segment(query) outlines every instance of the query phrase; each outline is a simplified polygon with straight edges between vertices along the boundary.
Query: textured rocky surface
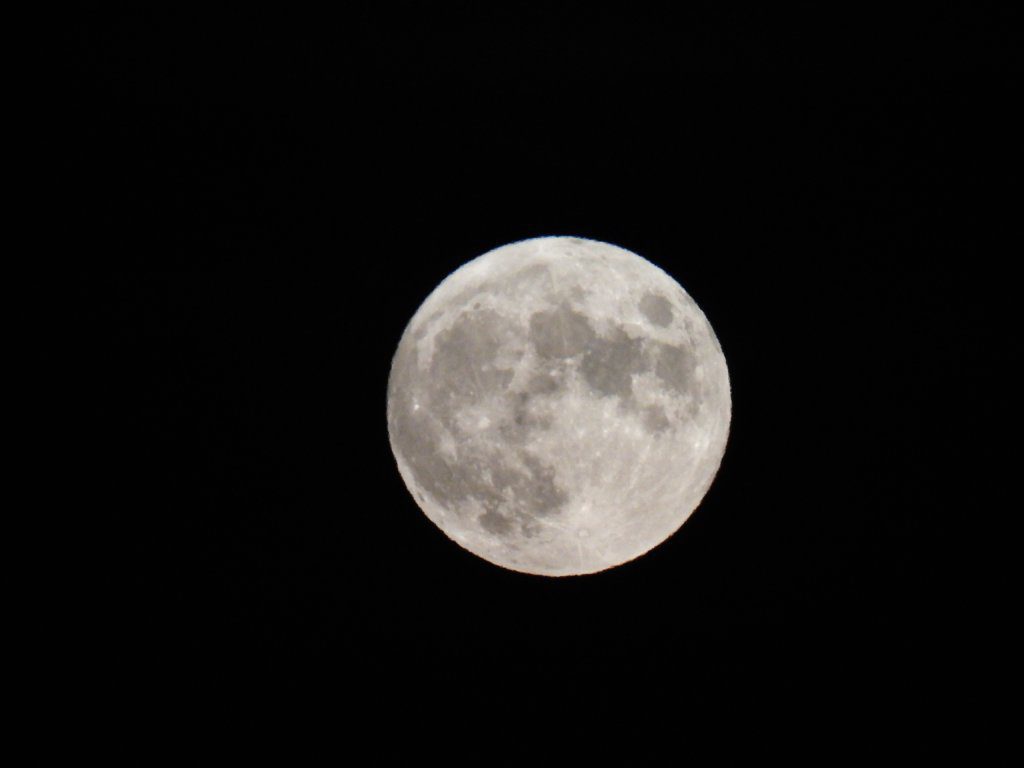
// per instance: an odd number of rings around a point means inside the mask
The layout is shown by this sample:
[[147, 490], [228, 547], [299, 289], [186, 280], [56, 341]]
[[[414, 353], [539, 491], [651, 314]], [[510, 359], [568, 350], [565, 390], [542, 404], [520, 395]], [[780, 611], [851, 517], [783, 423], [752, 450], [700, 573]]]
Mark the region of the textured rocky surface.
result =
[[681, 287], [654, 265], [613, 245], [571, 238], [539, 238], [499, 248], [458, 269], [433, 292], [408, 325], [393, 361], [388, 394], [388, 431], [401, 474], [423, 511], [456, 542], [498, 565], [533, 573], [560, 575], [598, 571], [639, 556], [671, 535], [693, 511], [711, 483], [724, 451], [731, 410], [728, 375], [722, 351], [707, 320]]

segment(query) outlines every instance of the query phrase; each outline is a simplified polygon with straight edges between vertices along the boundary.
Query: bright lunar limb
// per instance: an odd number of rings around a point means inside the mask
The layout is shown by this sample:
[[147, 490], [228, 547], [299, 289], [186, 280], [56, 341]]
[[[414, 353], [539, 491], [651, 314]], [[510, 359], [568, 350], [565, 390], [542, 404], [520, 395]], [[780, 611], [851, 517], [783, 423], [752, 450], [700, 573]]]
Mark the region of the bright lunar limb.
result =
[[683, 288], [659, 268], [634, 253], [604, 242], [568, 237], [541, 237], [505, 245], [474, 259], [452, 273], [426, 299], [405, 330], [392, 363], [386, 404], [390, 442], [403, 480], [426, 516], [459, 545], [494, 564], [526, 573], [554, 576], [594, 573], [632, 560], [664, 541], [686, 521], [708, 490], [723, 457], [731, 418], [730, 386], [725, 358], [708, 320]]

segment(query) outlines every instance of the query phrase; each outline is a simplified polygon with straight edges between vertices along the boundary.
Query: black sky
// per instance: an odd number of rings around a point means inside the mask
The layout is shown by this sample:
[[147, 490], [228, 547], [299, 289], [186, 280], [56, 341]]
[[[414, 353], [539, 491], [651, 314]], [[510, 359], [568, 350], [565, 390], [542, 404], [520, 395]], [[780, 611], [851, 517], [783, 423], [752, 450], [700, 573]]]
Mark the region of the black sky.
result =
[[[354, 707], [342, 730], [353, 739], [419, 724], [493, 734], [505, 757], [553, 731], [588, 743], [653, 742], [686, 751], [694, 709], [727, 732], [751, 715], [785, 745], [793, 731], [830, 733], [828, 749], [866, 748], [895, 733], [912, 752], [934, 743], [936, 722], [984, 702], [999, 671], [1005, 604], [996, 580], [1006, 562], [987, 552], [999, 509], [984, 491], [1000, 452], [984, 435], [1007, 418], [996, 366], [1020, 353], [995, 341], [1007, 313], [1000, 272], [1008, 248], [994, 233], [1011, 205], [993, 190], [1007, 172], [1004, 112], [1013, 79], [933, 69], [936, 62], [958, 67], [985, 25], [954, 19], [912, 47], [890, 26], [828, 17], [542, 11], [510, 3], [491, 13], [465, 7], [458, 12], [324, 15], [128, 15], [82, 22], [73, 39], [81, 59], [68, 77], [79, 97], [69, 197], [83, 201], [79, 232], [97, 259], [81, 290], [99, 324], [81, 356], [107, 469], [98, 475], [111, 517], [96, 564], [106, 584], [90, 624], [101, 641], [108, 691], [130, 700], [188, 707], [191, 700], [266, 694]], [[731, 368], [734, 417], [724, 464], [703, 505], [677, 535], [641, 560], [593, 577], [548, 580], [500, 570], [454, 546], [424, 518], [403, 486], [388, 448], [384, 408], [389, 363], [405, 324], [433, 286], [460, 264], [506, 241], [561, 233], [610, 241], [645, 255], [679, 280], [712, 321]], [[873, 29], [863, 68], [845, 59]], [[1003, 58], [997, 34], [987, 64]]]

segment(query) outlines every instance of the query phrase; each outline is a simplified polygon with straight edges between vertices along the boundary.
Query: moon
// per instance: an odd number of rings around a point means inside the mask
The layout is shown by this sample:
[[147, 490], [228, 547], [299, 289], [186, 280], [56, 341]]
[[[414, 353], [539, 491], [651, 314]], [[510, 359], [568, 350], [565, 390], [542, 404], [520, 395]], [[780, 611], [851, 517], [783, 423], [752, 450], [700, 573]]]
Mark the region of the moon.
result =
[[657, 266], [628, 250], [601, 241], [559, 236], [524, 240], [493, 249], [453, 271], [424, 301], [404, 331], [391, 365], [387, 399], [388, 438], [402, 479], [424, 514], [455, 543], [495, 565], [529, 574], [563, 576], [594, 573], [631, 561], [663, 542], [682, 526], [706, 494], [721, 464], [731, 421], [730, 381], [723, 351], [705, 315], [681, 286]]

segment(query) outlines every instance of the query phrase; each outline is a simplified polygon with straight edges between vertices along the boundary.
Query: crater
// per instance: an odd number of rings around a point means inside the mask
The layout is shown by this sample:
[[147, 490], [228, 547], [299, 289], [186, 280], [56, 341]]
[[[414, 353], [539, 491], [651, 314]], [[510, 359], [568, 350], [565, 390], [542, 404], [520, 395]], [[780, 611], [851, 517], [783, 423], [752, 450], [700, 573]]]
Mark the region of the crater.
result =
[[639, 308], [641, 312], [653, 325], [661, 327], [667, 327], [672, 322], [673, 316], [671, 304], [664, 296], [654, 293], [647, 292], [642, 298], [639, 304]]

